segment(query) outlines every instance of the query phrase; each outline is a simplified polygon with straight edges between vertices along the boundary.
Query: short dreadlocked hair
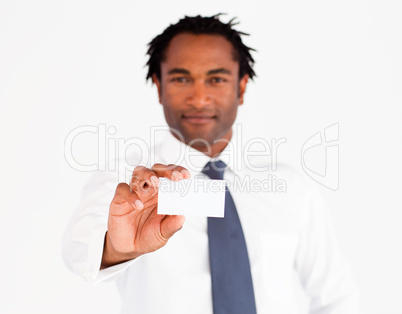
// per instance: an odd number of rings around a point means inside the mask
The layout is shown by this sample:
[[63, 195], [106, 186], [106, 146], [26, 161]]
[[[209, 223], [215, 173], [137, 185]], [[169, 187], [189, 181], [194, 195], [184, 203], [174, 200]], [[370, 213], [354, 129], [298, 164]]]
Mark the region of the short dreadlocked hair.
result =
[[241, 39], [241, 35], [250, 35], [231, 28], [239, 23], [234, 23], [235, 18], [231, 19], [228, 23], [224, 23], [219, 20], [219, 16], [223, 14], [221, 13], [208, 17], [203, 17], [199, 15], [194, 17], [190, 17], [186, 16], [176, 24], [172, 24], [163, 31], [163, 33], [157, 36], [148, 44], [149, 48], [147, 52], [149, 59], [146, 65], [148, 69], [146, 80], [150, 79], [154, 73], [160, 81], [161, 77], [161, 62], [164, 61], [166, 49], [173, 37], [181, 33], [203, 34], [222, 35], [230, 42], [231, 42], [234, 48], [234, 59], [239, 62], [239, 79], [248, 74], [251, 79], [256, 75], [253, 69], [254, 61], [249, 51], [255, 51], [255, 50], [244, 45]]

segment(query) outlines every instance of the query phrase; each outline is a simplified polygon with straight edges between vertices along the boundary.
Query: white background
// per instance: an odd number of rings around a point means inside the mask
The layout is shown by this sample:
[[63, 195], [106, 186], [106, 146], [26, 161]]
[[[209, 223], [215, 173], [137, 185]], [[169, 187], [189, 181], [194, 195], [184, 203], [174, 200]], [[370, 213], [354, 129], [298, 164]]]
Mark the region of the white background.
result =
[[[245, 1], [205, 1], [194, 3], [187, 1], [146, 2], [122, 1], [4, 1], [0, 3], [0, 71], [1, 201], [0, 205], [1, 277], [0, 313], [118, 313], [120, 300], [112, 282], [93, 287], [66, 269], [61, 258], [61, 239], [66, 224], [80, 197], [80, 192], [90, 174], [74, 170], [64, 159], [64, 141], [69, 132], [78, 126], [103, 124], [116, 127], [117, 133], [109, 138], [139, 137], [149, 140], [149, 126], [164, 124], [163, 111], [157, 100], [155, 87], [145, 83], [146, 44], [166, 27], [184, 15], [228, 13], [224, 20], [237, 16], [240, 22], [238, 29], [251, 34], [244, 42], [259, 51], [255, 53], [257, 78], [249, 84], [244, 105], [240, 110], [238, 121], [242, 124], [245, 137], [286, 138], [288, 142], [279, 148], [278, 157], [300, 169], [300, 154], [303, 143], [311, 136], [334, 123], [339, 123], [340, 185], [336, 192], [317, 184], [327, 198], [342, 249], [350, 261], [362, 294], [363, 314], [402, 314], [400, 299], [402, 291], [402, 205], [401, 197], [402, 123], [402, 82], [401, 7], [399, 1], [273, 1], [269, 2]], [[97, 159], [97, 134], [77, 139], [73, 155], [83, 163], [90, 163]]]

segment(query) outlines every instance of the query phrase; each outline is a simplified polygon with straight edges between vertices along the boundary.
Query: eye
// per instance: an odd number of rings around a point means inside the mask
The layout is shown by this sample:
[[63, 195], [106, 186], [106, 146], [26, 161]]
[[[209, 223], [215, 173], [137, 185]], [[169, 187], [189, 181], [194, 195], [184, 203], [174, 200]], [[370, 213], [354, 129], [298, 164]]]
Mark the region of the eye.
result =
[[175, 77], [171, 79], [172, 82], [183, 83], [185, 83], [189, 81], [188, 78], [184, 77]]
[[226, 81], [224, 78], [220, 77], [212, 77], [211, 80], [212, 83], [222, 83]]

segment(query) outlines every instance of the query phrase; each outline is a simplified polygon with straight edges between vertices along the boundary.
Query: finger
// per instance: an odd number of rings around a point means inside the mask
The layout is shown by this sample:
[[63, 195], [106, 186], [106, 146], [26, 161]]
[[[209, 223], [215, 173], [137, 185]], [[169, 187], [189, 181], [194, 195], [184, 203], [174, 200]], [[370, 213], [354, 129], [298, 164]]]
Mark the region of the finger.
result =
[[163, 238], [168, 239], [171, 237], [178, 231], [183, 227], [185, 221], [185, 217], [180, 215], [167, 215], [161, 222], [160, 230]]
[[132, 175], [133, 177], [137, 177], [140, 180], [150, 180], [150, 177], [155, 176], [157, 175], [150, 169], [144, 166], [136, 166], [133, 171]]
[[156, 175], [152, 175], [149, 179], [145, 178], [141, 180], [139, 177], [133, 176], [131, 177], [130, 186], [131, 190], [135, 192], [145, 193], [149, 193], [154, 194], [157, 190], [160, 184], [160, 182], [157, 176]]
[[133, 191], [137, 191], [141, 192], [139, 197], [145, 196], [146, 200], [145, 201], [149, 199], [149, 196], [141, 195], [141, 194], [146, 193], [144, 194], [151, 193], [152, 196], [156, 191], [159, 185], [159, 180], [156, 174], [150, 169], [143, 166], [137, 166], [134, 170], [130, 182], [130, 186]]
[[167, 165], [161, 164], [154, 164], [151, 169], [158, 177], [165, 177], [173, 181], [178, 181], [183, 179], [187, 179], [191, 177], [190, 172], [185, 168], [184, 167], [172, 164]]
[[[144, 205], [137, 194], [132, 192], [129, 186], [125, 183], [119, 183], [116, 189], [115, 195], [112, 201], [110, 209], [114, 211], [113, 214], [120, 214], [122, 215], [127, 213], [133, 209], [140, 210], [144, 210]], [[123, 206], [127, 204], [130, 206]]]
[[145, 209], [146, 208], [147, 208], [155, 206], [158, 202], [158, 194], [156, 191], [155, 195], [153, 195], [150, 199], [143, 203]]

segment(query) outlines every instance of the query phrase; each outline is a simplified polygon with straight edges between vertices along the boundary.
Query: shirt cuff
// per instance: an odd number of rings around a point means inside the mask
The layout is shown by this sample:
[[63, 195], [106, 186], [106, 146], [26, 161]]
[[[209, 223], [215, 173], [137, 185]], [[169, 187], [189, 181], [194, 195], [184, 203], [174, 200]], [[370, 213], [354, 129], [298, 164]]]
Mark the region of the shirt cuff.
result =
[[139, 257], [135, 259], [124, 262], [104, 269], [100, 269], [103, 254], [105, 235], [108, 229], [104, 226], [100, 226], [93, 231], [92, 243], [89, 247], [88, 254], [89, 265], [93, 265], [87, 270], [89, 271], [83, 274], [85, 279], [95, 285], [101, 282], [114, 280], [121, 273], [138, 259]]
[[92, 284], [95, 285], [101, 282], [109, 282], [115, 280], [118, 276], [120, 274], [126, 269], [134, 263], [139, 257], [136, 259], [130, 260], [126, 262], [115, 265], [98, 271], [95, 278], [91, 280]]

